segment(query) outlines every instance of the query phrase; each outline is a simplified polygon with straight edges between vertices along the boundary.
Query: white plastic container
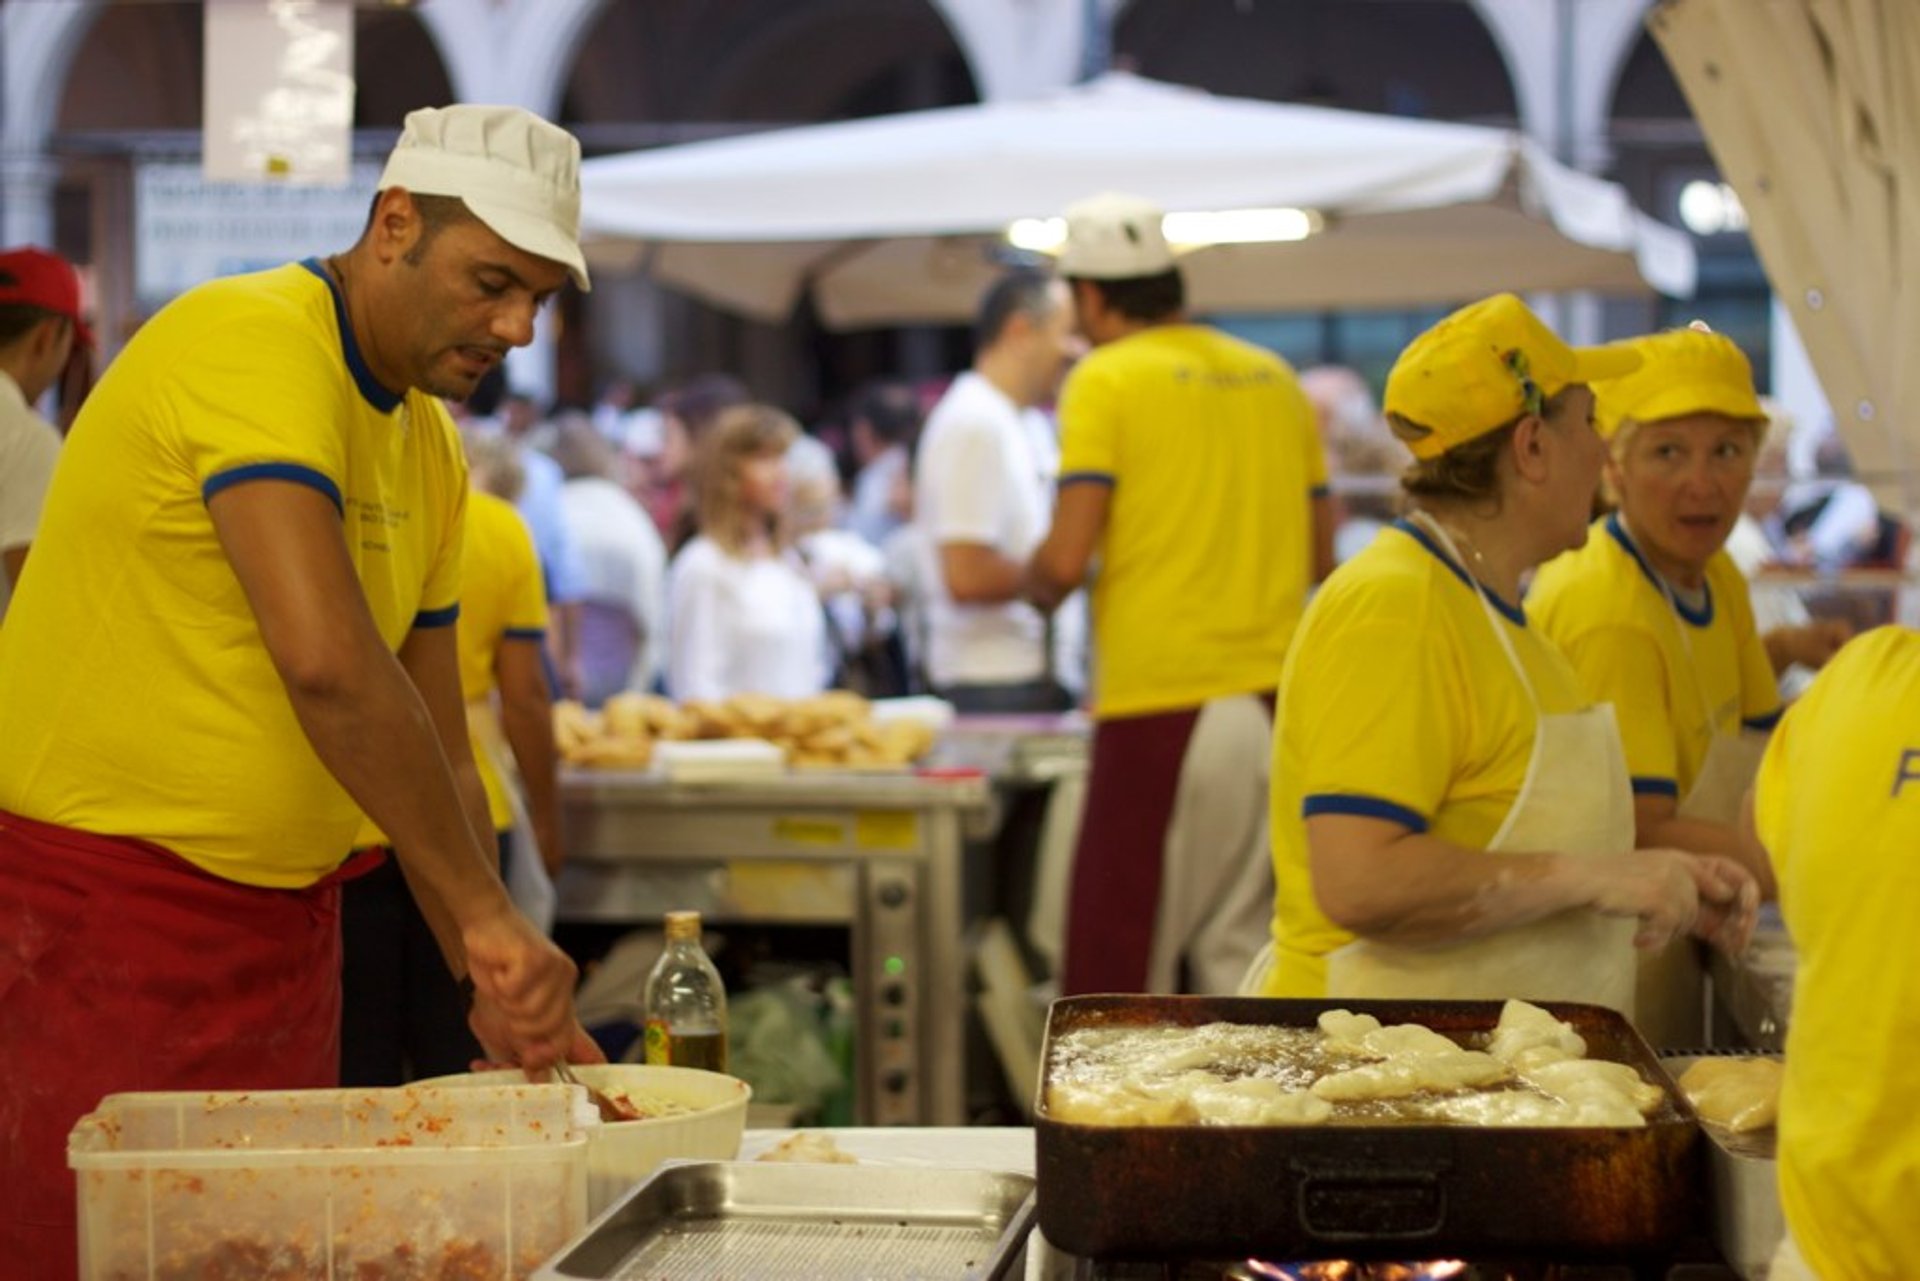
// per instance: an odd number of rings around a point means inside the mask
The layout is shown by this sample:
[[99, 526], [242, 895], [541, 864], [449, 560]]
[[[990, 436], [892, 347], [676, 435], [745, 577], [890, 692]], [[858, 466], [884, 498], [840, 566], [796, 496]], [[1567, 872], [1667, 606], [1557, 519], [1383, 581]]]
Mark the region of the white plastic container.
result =
[[[728, 1075], [693, 1069], [635, 1064], [575, 1064], [571, 1069], [581, 1082], [601, 1091], [618, 1091], [643, 1110], [654, 1100], [692, 1109], [682, 1114], [633, 1121], [597, 1122], [592, 1128], [588, 1151], [590, 1213], [598, 1215], [669, 1159], [731, 1160], [738, 1154], [752, 1088], [744, 1081]], [[435, 1078], [421, 1084], [455, 1087], [466, 1085], [491, 1088], [525, 1076], [516, 1069]]]
[[115, 1094], [78, 1122], [69, 1137], [69, 1162], [78, 1182], [80, 1274], [84, 1281], [177, 1281], [242, 1278], [380, 1281], [446, 1276], [524, 1279], [587, 1222], [587, 1152], [595, 1111], [577, 1086], [522, 1084], [486, 1088]]

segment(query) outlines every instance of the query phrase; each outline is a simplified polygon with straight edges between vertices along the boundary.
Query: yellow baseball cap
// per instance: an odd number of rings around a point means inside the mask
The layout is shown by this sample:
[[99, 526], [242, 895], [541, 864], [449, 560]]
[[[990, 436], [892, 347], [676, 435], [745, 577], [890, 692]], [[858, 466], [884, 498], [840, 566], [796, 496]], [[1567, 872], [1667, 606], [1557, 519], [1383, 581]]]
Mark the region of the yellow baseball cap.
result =
[[1452, 313], [1414, 339], [1397, 359], [1387, 379], [1383, 408], [1387, 414], [1425, 428], [1428, 434], [1405, 442], [1417, 459], [1431, 459], [1543, 407], [1545, 401], [1568, 386], [1626, 374], [1640, 364], [1639, 354], [1617, 347], [1572, 348], [1555, 335], [1517, 296], [1503, 292]]
[[1611, 439], [1625, 420], [1647, 423], [1699, 413], [1717, 413], [1733, 419], [1764, 423], [1768, 416], [1758, 401], [1749, 360], [1734, 342], [1724, 335], [1690, 328], [1649, 335], [1614, 344], [1641, 356], [1639, 368], [1624, 375], [1595, 381], [1596, 416], [1600, 434]]

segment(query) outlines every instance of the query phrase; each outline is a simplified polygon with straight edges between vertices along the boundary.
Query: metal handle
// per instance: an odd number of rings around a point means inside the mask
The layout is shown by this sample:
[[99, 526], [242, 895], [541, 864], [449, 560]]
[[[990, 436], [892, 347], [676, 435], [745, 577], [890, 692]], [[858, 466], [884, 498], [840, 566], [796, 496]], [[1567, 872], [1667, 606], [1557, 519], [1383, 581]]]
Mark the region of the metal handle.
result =
[[1440, 1233], [1446, 1219], [1446, 1188], [1438, 1172], [1431, 1170], [1400, 1170], [1394, 1171], [1348, 1172], [1306, 1171], [1298, 1184], [1298, 1220], [1309, 1234], [1327, 1241], [1430, 1238]]

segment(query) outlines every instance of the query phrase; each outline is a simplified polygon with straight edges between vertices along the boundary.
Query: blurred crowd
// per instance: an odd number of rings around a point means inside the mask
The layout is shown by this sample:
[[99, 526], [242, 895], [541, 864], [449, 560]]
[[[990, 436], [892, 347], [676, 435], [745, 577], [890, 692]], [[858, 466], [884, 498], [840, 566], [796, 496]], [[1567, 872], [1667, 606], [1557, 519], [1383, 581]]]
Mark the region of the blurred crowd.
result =
[[[932, 691], [927, 618], [940, 593], [924, 520], [915, 518], [915, 469], [928, 416], [952, 383], [877, 380], [860, 388], [820, 421], [804, 425], [727, 373], [707, 373], [648, 392], [630, 378], [613, 378], [590, 408], [548, 408], [494, 376], [457, 412], [484, 487], [516, 504], [534, 534], [552, 608], [551, 675], [561, 693], [595, 706], [622, 690], [655, 691], [680, 699], [717, 699], [748, 692], [800, 696], [839, 686], [880, 698]], [[1764, 443], [1748, 508], [1727, 547], [1755, 586], [1755, 608], [1764, 632], [1803, 628], [1819, 617], [1843, 619], [1857, 631], [1882, 621], [1891, 606], [1868, 593], [1807, 590], [1766, 581], [1777, 571], [1897, 568], [1904, 564], [1910, 532], [1858, 480], [1831, 421], [1797, 423], [1772, 405], [1773, 425]], [[1316, 412], [1336, 507], [1335, 560], [1349, 560], [1398, 514], [1398, 479], [1411, 457], [1388, 429], [1372, 387], [1353, 369], [1327, 364], [1302, 370], [1300, 381]], [[1087, 673], [1084, 612], [1072, 607], [1052, 621], [1054, 677], [1076, 698], [1085, 692]], [[1058, 463], [1050, 405], [1056, 374], [1029, 419], [1043, 472]], [[1778, 656], [1790, 692], [1804, 681], [1790, 648]]]

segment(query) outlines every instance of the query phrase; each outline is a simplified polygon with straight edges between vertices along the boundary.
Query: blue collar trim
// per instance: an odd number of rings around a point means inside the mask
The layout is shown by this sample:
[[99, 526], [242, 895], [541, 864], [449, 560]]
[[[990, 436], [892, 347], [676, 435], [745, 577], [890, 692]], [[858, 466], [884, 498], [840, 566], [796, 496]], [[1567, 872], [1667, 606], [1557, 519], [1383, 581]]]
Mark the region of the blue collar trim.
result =
[[1705, 604], [1699, 612], [1690, 608], [1653, 569], [1625, 529], [1617, 511], [1606, 517], [1606, 531], [1635, 562], [1657, 592], [1670, 603], [1681, 619], [1693, 627], [1703, 629], [1709, 627], [1714, 619], [1714, 605], [1710, 582], [1704, 582]]
[[387, 389], [373, 375], [357, 345], [346, 310], [343, 294], [316, 257], [301, 261], [301, 265], [326, 284], [332, 299], [341, 337], [343, 354], [348, 368], [363, 398], [382, 414], [390, 414], [400, 405], [404, 397]]
[[1517, 626], [1527, 627], [1527, 619], [1522, 607], [1508, 602], [1469, 574], [1464, 568], [1457, 564], [1420, 528], [1405, 518], [1397, 518], [1391, 526], [1410, 536], [1444, 565], [1462, 582], [1479, 593], [1503, 615]]

